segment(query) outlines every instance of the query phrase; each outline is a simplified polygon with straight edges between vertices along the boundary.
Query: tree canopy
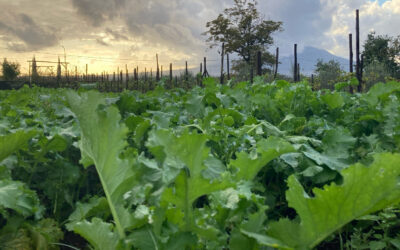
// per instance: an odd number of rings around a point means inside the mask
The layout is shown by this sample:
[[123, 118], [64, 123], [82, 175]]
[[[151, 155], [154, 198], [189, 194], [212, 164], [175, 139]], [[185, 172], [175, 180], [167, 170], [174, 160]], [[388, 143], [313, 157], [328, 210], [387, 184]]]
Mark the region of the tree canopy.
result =
[[364, 53], [363, 51], [364, 58], [364, 62], [365, 66], [371, 65], [375, 63], [380, 63], [384, 65], [393, 77], [400, 77], [400, 35], [396, 38], [385, 35], [378, 35], [374, 32], [368, 33], [368, 37], [364, 44]]
[[16, 62], [9, 62], [5, 57], [2, 64], [2, 72], [4, 80], [9, 81], [15, 80], [18, 76], [20, 73], [20, 64]]
[[207, 42], [209, 43], [211, 48], [224, 43], [226, 53], [237, 53], [245, 62], [249, 63], [254, 59], [256, 51], [261, 51], [268, 62], [273, 61], [273, 57], [267, 50], [268, 46], [273, 44], [272, 33], [282, 30], [282, 22], [278, 22], [270, 20], [264, 20], [257, 9], [257, 2], [253, 0], [234, 0], [234, 7], [225, 9], [216, 19], [206, 23], [207, 31], [203, 34], [208, 36]]
[[339, 62], [334, 60], [331, 60], [327, 62], [323, 62], [320, 58], [315, 66], [315, 71], [317, 74], [318, 80], [323, 88], [326, 88], [338, 81], [342, 74], [342, 70]]

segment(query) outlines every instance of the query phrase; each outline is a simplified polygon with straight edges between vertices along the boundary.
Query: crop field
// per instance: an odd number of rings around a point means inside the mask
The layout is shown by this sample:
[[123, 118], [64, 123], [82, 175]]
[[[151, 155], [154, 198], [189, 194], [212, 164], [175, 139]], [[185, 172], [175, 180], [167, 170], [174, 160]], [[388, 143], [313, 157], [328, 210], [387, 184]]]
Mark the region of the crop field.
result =
[[399, 82], [376, 83], [367, 93], [350, 94], [340, 90], [344, 83], [338, 84], [335, 91], [326, 90], [314, 91], [307, 82], [290, 83], [282, 80], [267, 83], [263, 77], [256, 77], [253, 84], [246, 82], [220, 85], [211, 78], [204, 79], [202, 87], [166, 89], [159, 85], [149, 92], [129, 91], [110, 93], [87, 89], [49, 89], [37, 87], [0, 91], [0, 249], [142, 249], [146, 250], [193, 249], [371, 249], [400, 249], [400, 86]]

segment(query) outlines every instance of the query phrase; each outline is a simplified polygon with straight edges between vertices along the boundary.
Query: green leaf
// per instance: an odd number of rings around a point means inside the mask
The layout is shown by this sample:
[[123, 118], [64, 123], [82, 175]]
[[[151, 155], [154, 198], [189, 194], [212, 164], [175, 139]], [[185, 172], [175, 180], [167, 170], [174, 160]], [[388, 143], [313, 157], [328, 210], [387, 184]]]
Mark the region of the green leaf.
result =
[[236, 181], [245, 180], [253, 180], [259, 171], [272, 160], [282, 155], [287, 153], [294, 152], [295, 150], [292, 145], [288, 142], [282, 139], [272, 136], [267, 139], [259, 141], [257, 144], [257, 149], [258, 155], [255, 159], [249, 154], [245, 152], [241, 152], [236, 154], [237, 158], [235, 160], [231, 160], [230, 166], [236, 168], [238, 172], [235, 177]]
[[253, 233], [245, 230], [241, 230], [242, 233], [247, 236], [256, 240], [259, 244], [276, 248], [285, 249], [292, 249], [280, 241], [269, 236], [256, 233]]
[[93, 218], [91, 222], [85, 220], [77, 223], [73, 225], [73, 231], [84, 237], [95, 249], [99, 250], [103, 250], [117, 249], [119, 241], [118, 237], [119, 238], [117, 233], [113, 232], [113, 225], [109, 223], [104, 222], [98, 218]]
[[41, 217], [42, 209], [40, 205], [40, 202], [35, 192], [27, 188], [25, 184], [17, 181], [7, 180], [0, 180], [0, 208], [12, 209], [25, 217], [30, 216], [35, 214], [37, 217]]
[[125, 140], [128, 130], [124, 124], [120, 123], [121, 117], [116, 107], [105, 107], [105, 99], [97, 92], [85, 92], [80, 96], [72, 91], [67, 92], [67, 99], [73, 112], [77, 117], [82, 132], [81, 134], [80, 147], [83, 159], [88, 163], [88, 159], [94, 163], [107, 199], [118, 233], [121, 238], [125, 237], [124, 230], [130, 226], [133, 218], [123, 206], [123, 195], [133, 187], [135, 178], [133, 170], [129, 165], [127, 160], [120, 159], [119, 155], [128, 143]]
[[27, 142], [27, 141], [37, 134], [35, 133], [37, 132], [33, 131], [26, 132], [21, 130], [14, 133], [3, 136], [0, 136], [0, 162], [10, 155], [11, 154], [23, 147]]
[[188, 249], [185, 247], [190, 246], [195, 246], [197, 242], [197, 239], [193, 234], [186, 232], [182, 233], [180, 233], [171, 237], [166, 245], [164, 249]]
[[321, 100], [325, 102], [329, 107], [331, 109], [341, 108], [345, 103], [343, 98], [340, 93], [336, 92], [332, 94], [326, 94], [321, 97]]
[[14, 249], [23, 250], [30, 250], [32, 249], [33, 241], [29, 236], [29, 231], [23, 228], [21, 228], [14, 233], [4, 234], [0, 235], [0, 249], [5, 250], [16, 250]]
[[207, 138], [204, 134], [192, 134], [186, 131], [179, 137], [171, 136], [167, 136], [164, 138], [169, 138], [168, 147], [164, 147], [164, 151], [170, 158], [174, 158], [178, 161], [184, 164], [185, 168], [180, 173], [175, 180], [174, 186], [166, 189], [165, 190], [162, 196], [163, 204], [173, 204], [184, 212], [186, 221], [185, 221], [187, 229], [192, 226], [192, 220], [191, 215], [193, 202], [199, 197], [216, 191], [225, 189], [233, 185], [228, 179], [228, 176], [224, 175], [220, 179], [212, 181], [203, 177], [203, 173], [207, 168], [205, 164], [206, 159], [208, 158], [210, 149], [205, 146]]
[[97, 197], [95, 196], [90, 198], [90, 200], [86, 203], [77, 202], [75, 210], [68, 218], [69, 222], [66, 226], [68, 230], [72, 230], [73, 224], [75, 223], [94, 216], [100, 218], [107, 219], [110, 213], [107, 200], [105, 197]]
[[363, 96], [363, 100], [364, 98], [371, 106], [375, 106], [378, 104], [379, 100], [380, 99], [390, 95], [392, 93], [396, 91], [400, 91], [400, 84], [397, 82], [390, 82], [386, 83], [379, 83], [372, 86], [368, 93]]
[[[346, 224], [357, 218], [380, 210], [391, 205], [396, 204], [400, 201], [400, 191], [398, 179], [400, 174], [400, 154], [395, 154], [384, 153], [375, 155], [373, 163], [367, 167], [358, 163], [342, 171], [343, 181], [342, 185], [331, 184], [326, 186], [322, 189], [315, 188], [313, 191], [315, 197], [311, 197], [306, 194], [302, 186], [294, 176], [290, 176], [288, 180], [289, 191], [285, 194], [290, 206], [296, 210], [301, 220], [300, 224], [285, 219], [275, 223], [271, 223], [268, 231], [268, 235], [278, 239], [292, 247], [301, 249], [306, 248], [312, 248], [316, 246], [327, 237]], [[287, 237], [289, 231], [291, 232], [292, 237]]]
[[150, 228], [150, 227], [147, 226], [145, 227], [135, 231], [129, 235], [126, 239], [127, 244], [131, 244], [132, 245], [136, 248], [142, 250], [156, 250], [160, 249], [159, 244], [154, 234]]
[[303, 154], [310, 159], [314, 161], [319, 165], [325, 165], [331, 169], [334, 170], [340, 170], [346, 167], [347, 167], [346, 162], [343, 160], [335, 156], [328, 155], [323, 153], [320, 153], [311, 147], [307, 145], [302, 146], [304, 149]]
[[338, 129], [334, 129], [328, 130], [326, 131], [323, 140], [323, 147], [324, 151], [327, 155], [336, 156], [337, 158], [341, 158], [346, 159], [349, 155], [349, 151], [355, 144], [357, 140], [356, 138], [352, 137], [351, 133], [346, 129], [340, 128], [336, 128]]

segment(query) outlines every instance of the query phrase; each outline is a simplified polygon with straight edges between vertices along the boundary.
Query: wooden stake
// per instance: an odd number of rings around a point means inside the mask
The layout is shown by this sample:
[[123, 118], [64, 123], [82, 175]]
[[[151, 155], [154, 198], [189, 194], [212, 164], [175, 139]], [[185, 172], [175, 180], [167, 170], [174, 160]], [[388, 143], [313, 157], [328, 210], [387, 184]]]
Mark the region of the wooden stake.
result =
[[206, 57], [204, 57], [204, 68], [203, 77], [209, 77], [209, 74], [207, 70], [206, 61]]
[[[352, 73], [353, 73], [353, 46], [352, 39], [352, 35], [350, 32], [349, 37], [349, 72]], [[350, 93], [353, 94], [354, 92], [353, 86], [350, 86]]]
[[276, 50], [275, 65], [274, 75], [274, 79], [276, 79], [278, 71], [279, 59], [279, 47], [277, 47]]
[[261, 55], [262, 57], [261, 51], [258, 51], [257, 54], [257, 76], [261, 76], [262, 74], [262, 62]]
[[360, 71], [360, 42], [359, 23], [359, 11], [357, 8], [356, 13], [356, 75], [359, 82], [358, 88], [358, 92], [361, 92], [361, 83], [362, 81]]
[[126, 82], [127, 84], [129, 80], [129, 77], [128, 68], [126, 64], [126, 80], [125, 78]]
[[296, 82], [297, 78], [297, 44], [294, 44], [294, 70], [293, 75], [294, 73], [293, 78], [294, 82]]
[[225, 47], [224, 43], [222, 43], [221, 54], [221, 67], [220, 80], [220, 84], [223, 84], [224, 82], [224, 69], [223, 71], [224, 67], [224, 45]]
[[185, 65], [185, 81], [188, 81], [188, 64], [186, 60]]
[[230, 65], [229, 54], [226, 54], [227, 58], [227, 79], [230, 80]]
[[158, 54], [156, 54], [157, 67], [156, 76], [156, 81], [159, 81], [160, 79], [160, 72], [159, 67]]
[[298, 62], [297, 67], [297, 81], [300, 81], [300, 65]]

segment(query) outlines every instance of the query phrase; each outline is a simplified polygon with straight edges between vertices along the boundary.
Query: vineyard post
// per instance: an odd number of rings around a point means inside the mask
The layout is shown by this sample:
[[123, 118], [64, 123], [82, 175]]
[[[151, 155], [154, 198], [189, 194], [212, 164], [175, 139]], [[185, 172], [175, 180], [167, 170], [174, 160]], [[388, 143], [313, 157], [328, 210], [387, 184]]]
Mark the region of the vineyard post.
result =
[[127, 64], [126, 65], [126, 79], [125, 80], [127, 84], [129, 80], [129, 76]]
[[296, 82], [297, 78], [297, 44], [294, 44], [294, 70], [293, 75], [294, 73], [293, 78], [294, 82]]
[[188, 64], [186, 60], [185, 65], [185, 80], [187, 83], [188, 79]]
[[[349, 37], [349, 71], [352, 75], [353, 71], [353, 48], [352, 39], [352, 35], [350, 32]], [[354, 93], [353, 86], [350, 86], [350, 93], [352, 94]]]
[[206, 61], [206, 57], [204, 57], [204, 68], [203, 77], [208, 77], [209, 75], [208, 70], [207, 72]]
[[352, 35], [350, 32], [349, 37], [349, 72], [352, 73], [353, 73], [353, 50], [352, 39]]
[[160, 76], [161, 79], [163, 76], [163, 65], [161, 65]]
[[312, 87], [314, 90], [314, 74], [311, 74], [311, 81]]
[[152, 88], [152, 83], [153, 79], [152, 76], [153, 78], [152, 71], [152, 67], [150, 70], [150, 77], [149, 90], [153, 89]]
[[125, 78], [126, 84], [126, 89], [129, 89], [129, 74], [128, 69], [126, 64], [126, 80]]
[[300, 65], [298, 62], [297, 67], [297, 81], [298, 81], [302, 80], [300, 78]]
[[250, 83], [253, 83], [254, 73], [254, 67], [253, 63], [251, 63], [250, 68]]
[[134, 68], [133, 75], [134, 80], [133, 78], [134, 81], [133, 84], [133, 89], [135, 89], [136, 79], [136, 68]]
[[262, 57], [261, 51], [258, 51], [257, 54], [257, 76], [261, 76], [262, 74], [262, 62], [261, 55]]
[[227, 80], [230, 80], [230, 65], [229, 54], [226, 54], [227, 58]]
[[356, 13], [356, 76], [359, 82], [358, 87], [358, 92], [361, 92], [361, 80], [362, 82], [360, 71], [360, 43], [359, 24], [359, 11], [357, 8]]
[[274, 75], [274, 79], [276, 79], [278, 70], [279, 60], [279, 47], [277, 47], [276, 50], [275, 65]]
[[123, 71], [121, 68], [120, 73], [120, 75], [119, 88], [118, 87], [119, 91], [122, 91], [123, 87]]
[[[363, 78], [364, 62], [364, 54], [361, 54], [360, 65], [360, 76], [361, 80]], [[360, 93], [362, 90], [362, 82], [359, 83], [360, 89]], [[365, 90], [365, 86], [364, 84], [364, 88]]]
[[223, 72], [224, 66], [224, 45], [225, 47], [224, 43], [222, 43], [221, 54], [221, 65], [220, 80], [220, 84], [223, 84], [224, 82], [224, 70]]
[[169, 83], [170, 81], [169, 85], [170, 83], [170, 87], [171, 89], [173, 84], [173, 80], [172, 77], [173, 79], [172, 70], [172, 63], [170, 63], [169, 74]]
[[159, 65], [158, 54], [156, 54], [157, 69], [156, 70], [156, 81], [159, 81], [160, 79], [160, 74]]
[[85, 80], [83, 81], [88, 81], [88, 64], [86, 64], [86, 71]]

